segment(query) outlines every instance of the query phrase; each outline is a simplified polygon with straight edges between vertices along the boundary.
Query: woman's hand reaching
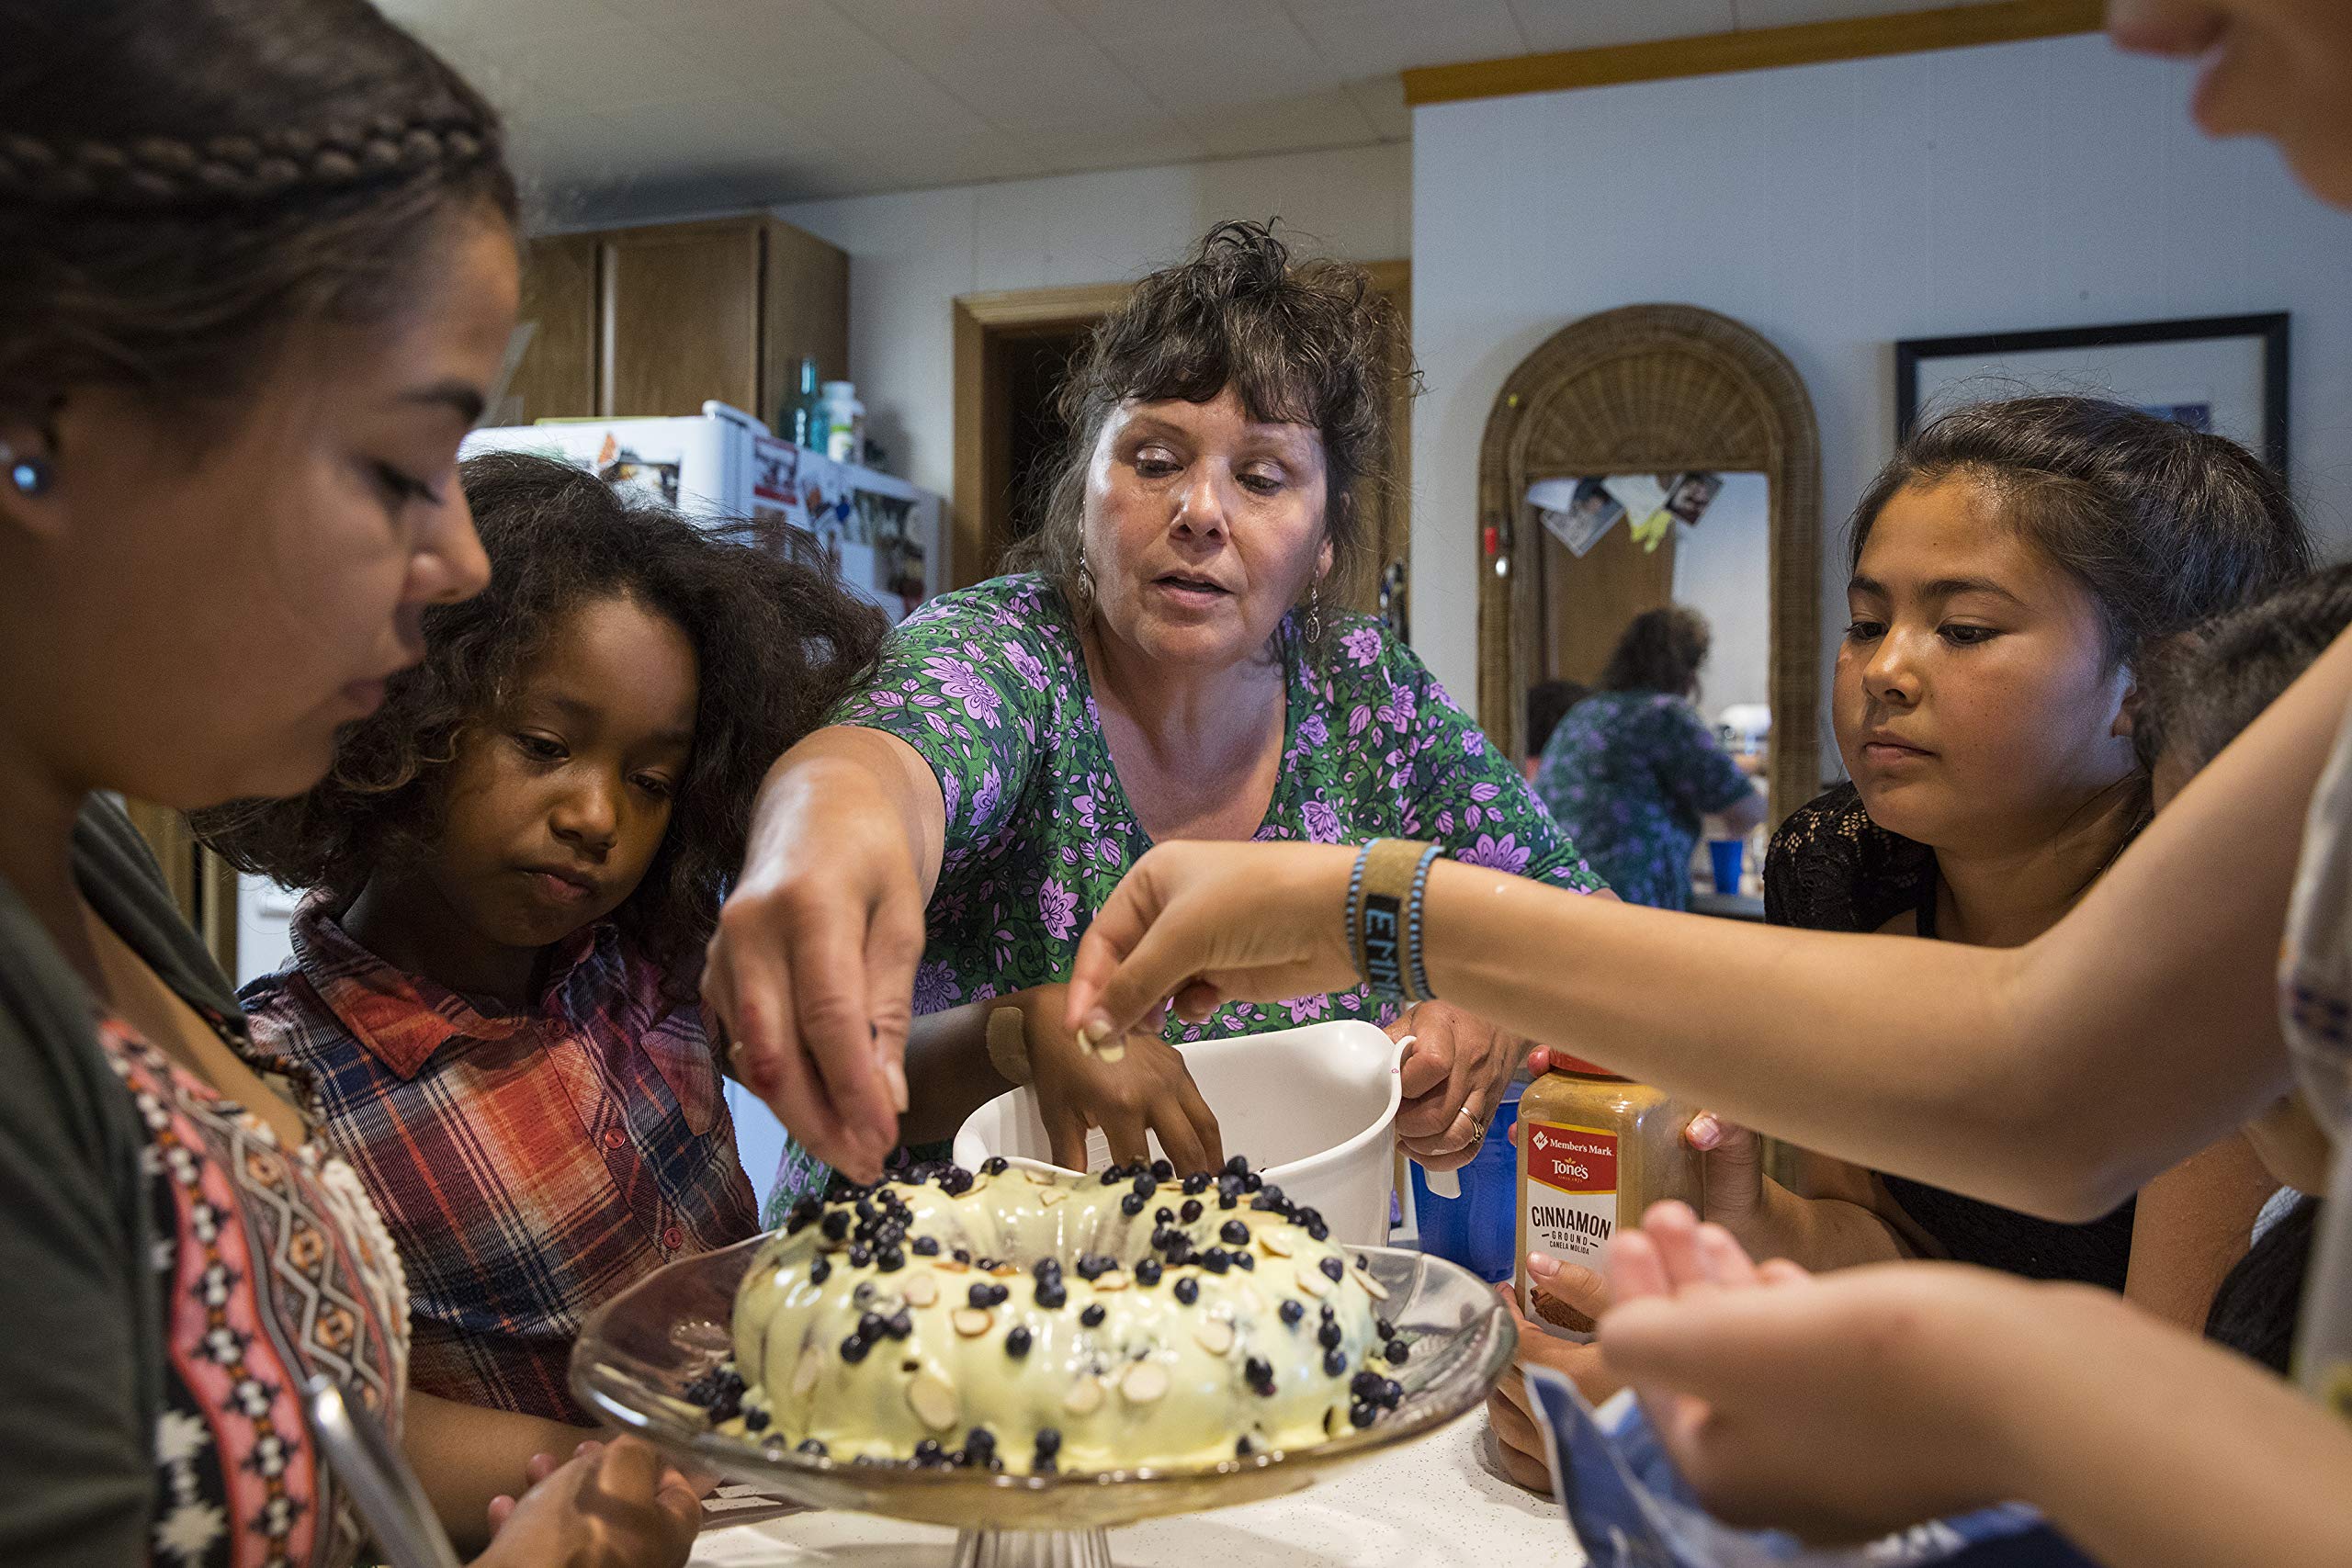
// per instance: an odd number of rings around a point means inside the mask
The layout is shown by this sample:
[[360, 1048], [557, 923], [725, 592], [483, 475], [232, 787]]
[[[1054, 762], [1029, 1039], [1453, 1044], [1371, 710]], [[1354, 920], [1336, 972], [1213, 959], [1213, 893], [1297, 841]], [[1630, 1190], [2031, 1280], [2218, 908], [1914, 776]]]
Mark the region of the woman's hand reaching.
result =
[[1408, 1153], [1426, 1168], [1442, 1170], [1460, 1168], [1476, 1156], [1525, 1048], [1525, 1043], [1482, 1020], [1439, 1000], [1408, 1007], [1388, 1029], [1393, 1039], [1414, 1039], [1400, 1065], [1405, 1099], [1396, 1120], [1396, 1134]]
[[1122, 1057], [1112, 1063], [1081, 1043], [1066, 1021], [1067, 987], [1056, 985], [1034, 988], [1010, 999], [1023, 1010], [1031, 1072], [1056, 1165], [1084, 1171], [1088, 1129], [1103, 1131], [1114, 1163], [1132, 1164], [1151, 1158], [1146, 1134], [1157, 1134], [1160, 1147], [1180, 1174], [1216, 1170], [1225, 1158], [1217, 1120], [1199, 1093], [1179, 1050], [1154, 1035], [1138, 1031], [1126, 1038]]
[[757, 805], [743, 871], [723, 907], [703, 974], [703, 995], [724, 1026], [734, 1072], [814, 1156], [862, 1182], [878, 1179], [910, 1103], [904, 1064], [914, 976], [924, 944], [924, 909], [935, 868], [942, 810], [935, 784], [910, 747], [879, 732], [836, 728], [818, 731], [778, 762]]
[[1171, 998], [1180, 1016], [1197, 1021], [1227, 1000], [1270, 1000], [1347, 989], [1357, 983], [1356, 967], [1342, 930], [1346, 890], [1358, 852], [1348, 846], [1302, 843], [1174, 841], [1155, 846], [1136, 863], [1089, 927], [1075, 959], [1065, 1022], [1090, 1041], [1150, 1025]]

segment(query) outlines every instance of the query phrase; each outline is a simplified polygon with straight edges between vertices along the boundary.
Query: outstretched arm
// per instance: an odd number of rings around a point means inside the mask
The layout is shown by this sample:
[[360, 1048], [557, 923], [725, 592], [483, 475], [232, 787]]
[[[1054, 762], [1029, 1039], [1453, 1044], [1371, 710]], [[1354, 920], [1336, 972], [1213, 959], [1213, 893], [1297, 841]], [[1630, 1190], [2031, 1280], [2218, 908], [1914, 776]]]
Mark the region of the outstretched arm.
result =
[[860, 1180], [877, 1179], [908, 1104], [903, 1064], [915, 970], [923, 947], [923, 911], [942, 863], [945, 813], [940, 785], [919, 752], [895, 736], [851, 725], [818, 729], [778, 759], [759, 794], [743, 871], [722, 909], [703, 978], [703, 996], [724, 1022], [737, 1073], [813, 1154]]
[[[1735, 1121], [1823, 1152], [2055, 1218], [2088, 1220], [2274, 1100], [2288, 1084], [2272, 981], [2305, 811], [2352, 689], [2352, 637], [2343, 639], [2199, 775], [2063, 921], [2031, 945], [2010, 950], [1761, 928], [1594, 901], [1457, 863], [1441, 862], [1429, 880], [1423, 951], [1436, 994], [1504, 1027], [1665, 1089]], [[1193, 1010], [1217, 998], [1271, 998], [1339, 987], [1353, 976], [1339, 919], [1354, 852], [1339, 846], [1166, 844], [1142, 859], [1083, 939], [1072, 984], [1071, 1019], [1123, 1028], [1179, 990]]]

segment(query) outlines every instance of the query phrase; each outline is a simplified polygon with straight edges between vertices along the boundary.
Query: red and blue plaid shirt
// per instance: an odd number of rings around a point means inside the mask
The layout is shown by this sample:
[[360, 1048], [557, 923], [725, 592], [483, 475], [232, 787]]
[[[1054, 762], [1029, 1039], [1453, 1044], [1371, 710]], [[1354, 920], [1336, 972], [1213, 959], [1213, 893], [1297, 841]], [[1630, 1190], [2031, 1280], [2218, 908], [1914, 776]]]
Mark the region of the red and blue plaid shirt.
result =
[[323, 1137], [360, 1175], [398, 1245], [410, 1289], [413, 1332], [410, 1386], [449, 1399], [579, 1423], [587, 1419], [568, 1388], [568, 1357], [585, 1314], [662, 1263], [743, 1239], [756, 1230], [754, 1199], [741, 1162], [701, 1007], [664, 997], [661, 973], [607, 922], [576, 934], [556, 954], [538, 1006], [522, 1013], [491, 1013], [429, 980], [399, 972], [350, 938], [323, 897], [313, 894], [295, 916], [292, 963], [242, 992], [261, 1066], [309, 1080]]

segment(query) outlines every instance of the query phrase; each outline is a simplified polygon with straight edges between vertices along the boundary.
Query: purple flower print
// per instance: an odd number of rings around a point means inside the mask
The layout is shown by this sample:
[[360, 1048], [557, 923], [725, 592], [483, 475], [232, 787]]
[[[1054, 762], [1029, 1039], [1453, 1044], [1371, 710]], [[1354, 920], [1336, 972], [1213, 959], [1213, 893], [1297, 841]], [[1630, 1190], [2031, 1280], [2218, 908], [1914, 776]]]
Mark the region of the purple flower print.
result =
[[972, 814], [975, 821], [985, 822], [992, 820], [1001, 797], [1001, 781], [997, 768], [992, 761], [986, 770], [975, 792], [973, 799]]
[[940, 716], [934, 713], [925, 713], [923, 716], [927, 725], [935, 732], [944, 738], [952, 734], [951, 728]]
[[905, 698], [901, 694], [888, 691], [877, 691], [869, 695], [865, 705], [876, 709], [898, 709], [905, 706]]
[[1295, 732], [1297, 744], [1302, 748], [1317, 748], [1325, 745], [1329, 739], [1329, 726], [1320, 712], [1310, 712], [1300, 720]]
[[1501, 792], [1501, 785], [1491, 782], [1482, 782], [1473, 785], [1469, 793], [1472, 800], [1484, 804], [1495, 800]]
[[1414, 723], [1416, 713], [1416, 696], [1409, 686], [1397, 686], [1393, 689], [1388, 702], [1383, 705], [1379, 710], [1379, 716], [1393, 728], [1401, 730], [1409, 730]]
[[1359, 704], [1351, 710], [1348, 724], [1349, 737], [1352, 739], [1361, 734], [1370, 724], [1373, 716], [1370, 705]]
[[1321, 843], [1337, 843], [1340, 838], [1340, 819], [1334, 808], [1319, 796], [1306, 801], [1301, 810], [1309, 840]]
[[1057, 879], [1048, 878], [1042, 886], [1039, 896], [1039, 912], [1047, 934], [1057, 941], [1069, 939], [1074, 931], [1077, 898], [1074, 891], [1063, 886]]
[[1461, 739], [1463, 751], [1465, 758], [1473, 758], [1483, 756], [1487, 748], [1487, 741], [1483, 732], [1476, 728], [1468, 728], [1463, 732]]
[[1327, 995], [1317, 994], [1290, 1000], [1284, 1004], [1294, 1024], [1303, 1024], [1312, 1020], [1326, 1016], [1330, 1011], [1329, 999]]
[[1016, 642], [1007, 644], [1004, 651], [1007, 661], [1033, 691], [1043, 691], [1047, 683], [1043, 665], [1023, 647]]
[[953, 974], [945, 964], [933, 962], [922, 964], [918, 970], [913, 986], [912, 1007], [916, 1016], [925, 1016], [944, 1010], [957, 1004], [962, 998], [960, 989]]
[[1521, 874], [1531, 860], [1531, 849], [1517, 846], [1514, 834], [1507, 834], [1498, 840], [1487, 834], [1481, 834], [1476, 843], [1459, 852], [1456, 857], [1462, 863], [1484, 866], [1513, 874]]
[[1441, 837], [1449, 837], [1453, 829], [1453, 815], [1450, 809], [1443, 809], [1439, 813], [1434, 825], [1436, 833]]
[[1001, 700], [997, 693], [966, 660], [934, 655], [924, 658], [925, 667], [933, 674], [940, 693], [962, 703], [968, 716], [992, 726], [998, 722], [997, 715]]
[[1358, 667], [1368, 667], [1378, 659], [1381, 644], [1381, 635], [1375, 627], [1362, 626], [1347, 634], [1342, 639], [1343, 649]]
[[944, 797], [945, 821], [952, 826], [958, 821], [957, 811], [961, 791], [957, 776], [953, 771], [943, 769], [939, 773]]

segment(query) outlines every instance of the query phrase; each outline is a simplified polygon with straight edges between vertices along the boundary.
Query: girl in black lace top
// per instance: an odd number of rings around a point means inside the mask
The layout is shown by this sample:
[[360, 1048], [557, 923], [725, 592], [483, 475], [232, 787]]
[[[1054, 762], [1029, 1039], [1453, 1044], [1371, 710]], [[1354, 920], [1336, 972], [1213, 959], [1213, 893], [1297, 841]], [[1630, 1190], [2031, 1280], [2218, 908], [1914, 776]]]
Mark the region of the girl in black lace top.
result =
[[[1852, 778], [1789, 818], [1773, 840], [1765, 874], [1768, 919], [1818, 930], [1911, 934], [1987, 946], [2022, 945], [2054, 923], [2147, 821], [2150, 790], [2131, 741], [2142, 653], [2154, 643], [2298, 575], [2310, 562], [2306, 536], [2277, 479], [2235, 445], [2120, 406], [2082, 398], [2031, 398], [1962, 410], [1924, 429], [1881, 475], [1858, 505], [1851, 534], [1850, 624], [1838, 659], [1832, 708], [1840, 753]], [[1795, 1192], [1758, 1173], [1748, 1139], [1727, 1132], [1709, 1166], [1709, 1216], [1729, 1224], [1758, 1255], [1781, 1254], [1815, 1269], [1908, 1255], [1945, 1256], [2028, 1276], [2105, 1284], [2190, 1327], [2200, 1326], [2215, 1284], [2244, 1249], [2255, 1213], [2275, 1187], [2236, 1137], [2172, 1170], [2103, 1220], [2065, 1225], [1807, 1154], [1796, 1159]], [[1692, 1137], [1705, 1142], [1714, 1123], [1702, 1117]]]

